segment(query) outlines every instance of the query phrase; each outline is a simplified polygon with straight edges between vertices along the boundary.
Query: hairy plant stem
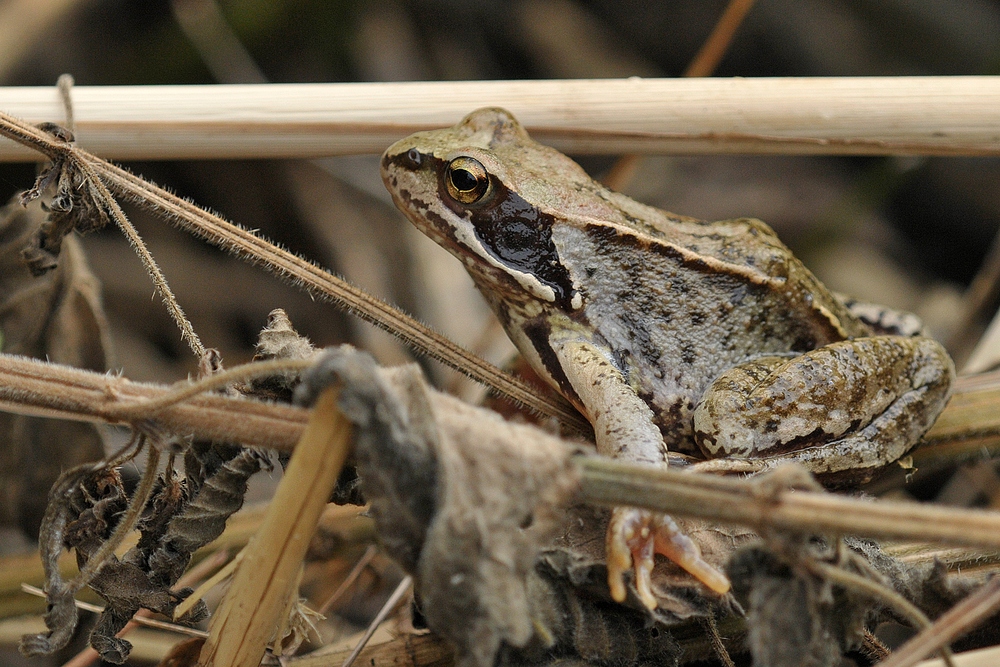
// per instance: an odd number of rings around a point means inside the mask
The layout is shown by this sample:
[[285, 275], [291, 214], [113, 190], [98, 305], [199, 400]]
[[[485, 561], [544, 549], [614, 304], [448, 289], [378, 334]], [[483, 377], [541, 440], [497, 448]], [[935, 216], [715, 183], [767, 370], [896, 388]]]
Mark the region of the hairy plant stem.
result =
[[722, 523], [748, 526], [757, 530], [770, 529], [865, 537], [930, 541], [995, 549], [1000, 548], [1000, 513], [903, 502], [862, 500], [824, 492], [807, 492], [799, 490], [762, 494], [761, 485], [767, 481], [767, 474], [750, 479], [729, 478], [629, 464], [596, 456], [579, 459], [582, 472], [582, 499], [587, 502], [609, 506], [630, 505], [674, 515], [695, 517]]
[[[61, 141], [18, 119], [0, 112], [0, 134], [38, 151], [51, 159], [64, 159], [80, 165], [102, 195], [104, 190], [111, 191], [133, 203], [167, 219], [172, 224], [241, 258], [261, 266], [270, 272], [304, 289], [316, 297], [332, 303], [395, 335], [417, 351], [441, 362], [488, 386], [509, 399], [542, 414], [556, 418], [568, 427], [581, 433], [590, 433], [589, 423], [562, 398], [542, 395], [522, 381], [504, 372], [404, 313], [312, 263], [257, 236], [251, 232], [93, 155], [68, 142]], [[192, 348], [196, 344], [176, 312], [172, 312]], [[156, 282], [155, 265], [147, 263], [147, 269]], [[132, 244], [136, 242], [123, 227]]]

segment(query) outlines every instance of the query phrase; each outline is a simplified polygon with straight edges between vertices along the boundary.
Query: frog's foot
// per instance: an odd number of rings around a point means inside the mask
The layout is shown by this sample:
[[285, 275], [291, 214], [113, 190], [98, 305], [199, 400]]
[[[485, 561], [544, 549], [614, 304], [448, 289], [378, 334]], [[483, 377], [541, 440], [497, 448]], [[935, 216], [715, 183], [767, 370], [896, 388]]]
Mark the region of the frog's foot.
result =
[[608, 570], [608, 580], [612, 598], [619, 603], [626, 599], [624, 575], [630, 568], [634, 570], [636, 588], [640, 599], [646, 607], [652, 610], [658, 606], [652, 591], [651, 575], [656, 552], [664, 555], [715, 592], [722, 595], [730, 590], [730, 582], [725, 575], [703, 559], [700, 549], [696, 543], [683, 533], [671, 517], [633, 508], [619, 507], [613, 511], [607, 534], [606, 558]]

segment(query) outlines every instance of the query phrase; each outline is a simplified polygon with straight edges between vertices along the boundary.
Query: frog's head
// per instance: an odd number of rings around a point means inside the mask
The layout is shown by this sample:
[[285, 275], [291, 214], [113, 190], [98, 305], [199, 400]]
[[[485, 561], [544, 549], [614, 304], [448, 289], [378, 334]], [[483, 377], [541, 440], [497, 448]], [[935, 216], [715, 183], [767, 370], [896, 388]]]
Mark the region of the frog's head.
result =
[[484, 108], [470, 114], [454, 127], [417, 133], [390, 146], [381, 159], [382, 177], [396, 204], [416, 227], [463, 261], [483, 291], [551, 302], [566, 307], [580, 307], [578, 296], [552, 242], [552, 228], [564, 210], [580, 207], [572, 200], [583, 190], [573, 183], [592, 188], [594, 183], [576, 163], [552, 149], [536, 143], [510, 113], [500, 108]]

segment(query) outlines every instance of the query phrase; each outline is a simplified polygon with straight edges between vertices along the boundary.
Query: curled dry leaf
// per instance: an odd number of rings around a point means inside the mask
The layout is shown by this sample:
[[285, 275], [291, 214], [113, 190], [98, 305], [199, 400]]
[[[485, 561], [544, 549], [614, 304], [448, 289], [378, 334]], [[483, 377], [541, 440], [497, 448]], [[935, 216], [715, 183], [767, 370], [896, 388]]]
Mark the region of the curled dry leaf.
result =
[[[34, 277], [22, 259], [22, 250], [34, 246], [52, 224], [37, 201], [26, 208], [15, 200], [0, 209], [0, 325], [4, 352], [28, 356], [101, 372], [107, 369], [109, 353], [108, 328], [101, 305], [99, 284], [91, 272], [78, 242], [71, 235], [60, 239], [61, 254], [40, 277]], [[1, 413], [0, 431], [6, 444], [0, 451], [0, 522], [19, 525], [26, 534], [36, 535], [45, 509], [45, 493], [62, 471], [86, 461], [100, 460], [104, 453], [101, 436], [92, 424], [62, 420], [46, 419]]]
[[[191, 589], [171, 590], [189, 563], [194, 551], [221, 535], [229, 517], [242, 506], [249, 477], [270, 464], [267, 455], [251, 447], [197, 440], [189, 443], [182, 440], [172, 443], [183, 452], [184, 478], [177, 480], [170, 465], [159, 477], [147, 503], [138, 521], [139, 543], [120, 559], [111, 555], [88, 580], [61, 581], [56, 563], [62, 548], [74, 548], [81, 568], [107, 543], [130, 503], [119, 483], [106, 487], [117, 492], [111, 499], [89, 489], [110, 473], [118, 480], [113, 468], [77, 468], [62, 477], [58, 493], [51, 494], [40, 538], [46, 570], [50, 612], [46, 615], [47, 633], [25, 636], [20, 647], [26, 655], [48, 654], [66, 645], [78, 621], [72, 597], [82, 585], [88, 585], [108, 602], [89, 640], [105, 661], [122, 664], [132, 648], [129, 642], [115, 636], [140, 608], [167, 614], [191, 593]], [[260, 358], [296, 358], [313, 354], [312, 346], [295, 332], [282, 311], [274, 311], [258, 345]], [[289, 396], [296, 378], [280, 375], [263, 381], [264, 393]], [[217, 352], [208, 349], [200, 364], [204, 374], [214, 374], [223, 368]], [[181, 621], [194, 622], [208, 614], [204, 604], [200, 602]], [[123, 506], [112, 512], [106, 508], [113, 501]], [[256, 387], [250, 387], [246, 393], [253, 394]]]
[[[84, 233], [101, 228], [109, 222], [108, 214], [92, 194], [88, 180], [72, 160], [61, 154], [53, 159], [40, 173], [33, 187], [20, 195], [19, 200], [23, 207], [36, 200], [42, 200], [42, 208], [48, 212], [48, 217], [33, 236], [31, 242], [22, 251], [22, 256], [32, 275], [41, 276], [56, 268], [60, 257], [63, 240], [74, 231]], [[68, 143], [73, 141], [73, 135], [68, 130], [47, 122], [38, 128], [50, 133], [57, 140]]]
[[[114, 473], [114, 469], [88, 466], [69, 471], [53, 489], [40, 536], [50, 611], [45, 617], [48, 633], [24, 636], [20, 648], [25, 655], [47, 654], [66, 646], [78, 622], [72, 596], [86, 583], [107, 602], [91, 635], [90, 643], [106, 661], [121, 665], [128, 656], [132, 644], [115, 636], [141, 607], [169, 615], [192, 589], [171, 590], [197, 549], [220, 535], [229, 516], [242, 506], [248, 478], [266, 464], [266, 458], [256, 450], [231, 445], [191, 446], [185, 453], [185, 478], [179, 481], [170, 470], [160, 475], [138, 522], [139, 542], [120, 559], [111, 554], [89, 580], [64, 582], [59, 576], [57, 560], [62, 548], [73, 549], [82, 570], [111, 537], [125, 513], [123, 508], [129, 501], [119, 483], [99, 485], [101, 479]], [[208, 613], [202, 602], [182, 622], [196, 622]], [[107, 489], [99, 494], [89, 487]]]

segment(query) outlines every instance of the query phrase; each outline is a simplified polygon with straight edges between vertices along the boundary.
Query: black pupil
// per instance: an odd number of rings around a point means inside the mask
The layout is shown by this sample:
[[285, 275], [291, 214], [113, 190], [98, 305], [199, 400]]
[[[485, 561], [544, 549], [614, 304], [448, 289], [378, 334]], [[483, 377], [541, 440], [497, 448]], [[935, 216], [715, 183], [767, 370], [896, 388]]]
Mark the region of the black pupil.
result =
[[460, 191], [470, 191], [477, 187], [478, 181], [473, 173], [465, 169], [458, 168], [452, 170], [451, 177], [453, 185]]

